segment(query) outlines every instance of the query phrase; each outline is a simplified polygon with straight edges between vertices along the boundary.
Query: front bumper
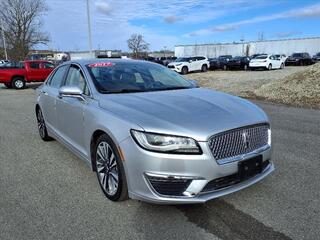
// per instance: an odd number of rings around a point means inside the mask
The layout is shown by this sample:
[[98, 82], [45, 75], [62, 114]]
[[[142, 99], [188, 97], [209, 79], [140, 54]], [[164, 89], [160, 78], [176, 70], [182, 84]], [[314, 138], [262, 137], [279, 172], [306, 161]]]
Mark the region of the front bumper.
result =
[[[261, 152], [249, 155], [242, 160], [244, 160], [251, 157], [261, 155], [264, 162], [268, 160], [270, 162], [261, 173], [239, 183], [216, 190], [208, 192], [201, 192], [210, 181], [237, 173], [238, 169], [238, 161], [224, 164], [219, 164], [214, 160], [207, 142], [198, 142], [203, 152], [203, 155], [189, 155], [169, 154], [157, 153], [144, 150], [137, 146], [131, 136], [120, 144], [125, 159], [124, 163], [128, 184], [129, 196], [132, 198], [154, 203], [171, 204], [202, 203], [215, 198], [238, 191], [259, 181], [268, 175], [274, 170], [274, 166], [271, 160], [271, 148], [266, 149]], [[152, 179], [166, 177], [175, 181], [167, 187], [174, 187], [170, 191], [180, 196], [167, 195], [161, 194], [155, 185], [151, 184]], [[180, 180], [188, 181], [187, 188], [179, 192], [179, 189], [184, 182]]]
[[177, 71], [175, 72], [181, 73], [182, 67], [184, 66], [180, 65], [178, 66], [172, 65], [168, 65], [167, 67], [172, 70]]

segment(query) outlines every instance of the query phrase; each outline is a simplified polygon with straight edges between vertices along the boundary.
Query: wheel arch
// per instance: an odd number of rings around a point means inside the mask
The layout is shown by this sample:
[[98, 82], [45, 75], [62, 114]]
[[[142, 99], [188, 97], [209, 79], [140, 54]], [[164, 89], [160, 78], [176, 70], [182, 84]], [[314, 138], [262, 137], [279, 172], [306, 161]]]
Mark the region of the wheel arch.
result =
[[91, 167], [93, 171], [96, 171], [96, 164], [94, 158], [94, 148], [96, 144], [97, 139], [102, 135], [104, 134], [108, 136], [116, 148], [117, 148], [121, 158], [122, 158], [121, 154], [121, 150], [119, 150], [119, 147], [113, 136], [106, 131], [100, 128], [98, 129], [97, 129], [91, 134], [90, 143], [90, 153]]
[[26, 80], [24, 75], [23, 75], [13, 75], [11, 78], [11, 82], [16, 78], [22, 78], [25, 82]]

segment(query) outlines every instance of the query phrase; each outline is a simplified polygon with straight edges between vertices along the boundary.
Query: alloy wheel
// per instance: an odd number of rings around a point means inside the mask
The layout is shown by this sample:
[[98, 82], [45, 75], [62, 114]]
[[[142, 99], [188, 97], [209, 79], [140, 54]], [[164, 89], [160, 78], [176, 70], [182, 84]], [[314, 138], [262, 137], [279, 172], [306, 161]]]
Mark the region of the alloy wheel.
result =
[[39, 133], [41, 137], [41, 138], [45, 138], [46, 134], [46, 128], [44, 119], [42, 113], [43, 112], [39, 109], [37, 113], [37, 117], [38, 127]]
[[16, 88], [19, 89], [23, 88], [24, 86], [24, 84], [22, 80], [16, 80], [14, 83]]
[[110, 146], [107, 142], [103, 141], [102, 140], [97, 147], [96, 152], [96, 163], [98, 178], [102, 187], [107, 194], [111, 196], [115, 195], [117, 193], [119, 181], [119, 175], [117, 163], [115, 154]]

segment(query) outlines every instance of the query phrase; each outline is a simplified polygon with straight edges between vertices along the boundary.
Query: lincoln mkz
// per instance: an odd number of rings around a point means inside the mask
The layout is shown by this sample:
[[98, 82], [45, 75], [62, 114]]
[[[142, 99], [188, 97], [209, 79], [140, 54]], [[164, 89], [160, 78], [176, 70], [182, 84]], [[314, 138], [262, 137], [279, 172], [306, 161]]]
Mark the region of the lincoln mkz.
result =
[[177, 73], [163, 66], [145, 61], [118, 59], [92, 59], [67, 62], [59, 66], [50, 74], [45, 82], [37, 91], [36, 115], [38, 123], [39, 134], [44, 141], [55, 139], [62, 143], [76, 155], [87, 163], [96, 173], [101, 189], [107, 198], [114, 201], [119, 201], [131, 198], [156, 203], [178, 204], [183, 203], [201, 203], [245, 188], [261, 180], [275, 169], [271, 159], [271, 130], [268, 118], [260, 108], [246, 100], [223, 93], [198, 87], [195, 81], [185, 79]]

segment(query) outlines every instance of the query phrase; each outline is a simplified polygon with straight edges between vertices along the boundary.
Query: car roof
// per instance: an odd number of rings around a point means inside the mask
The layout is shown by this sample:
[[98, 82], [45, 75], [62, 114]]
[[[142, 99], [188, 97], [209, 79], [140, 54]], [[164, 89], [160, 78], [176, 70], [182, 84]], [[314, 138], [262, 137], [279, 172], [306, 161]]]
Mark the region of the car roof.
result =
[[68, 61], [63, 63], [63, 65], [68, 64], [73, 64], [73, 63], [85, 66], [85, 65], [97, 63], [111, 62], [112, 63], [130, 63], [134, 62], [138, 64], [157, 64], [144, 60], [128, 59], [121, 59], [109, 58], [99, 59], [93, 58], [91, 59], [84, 59], [74, 60]]

